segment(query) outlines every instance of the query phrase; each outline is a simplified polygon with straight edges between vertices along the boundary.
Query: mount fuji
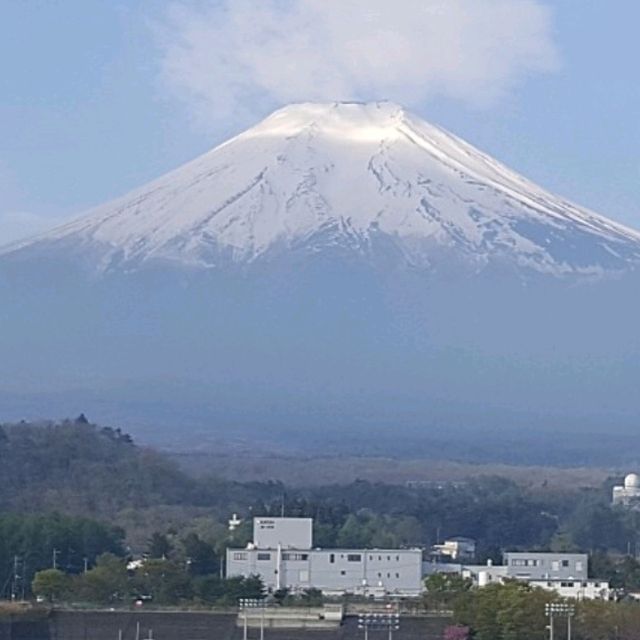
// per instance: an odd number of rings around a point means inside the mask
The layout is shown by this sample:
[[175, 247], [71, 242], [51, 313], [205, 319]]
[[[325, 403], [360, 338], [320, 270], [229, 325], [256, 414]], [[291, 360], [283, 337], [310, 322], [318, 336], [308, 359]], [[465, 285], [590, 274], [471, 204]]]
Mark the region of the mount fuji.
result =
[[9, 253], [65, 251], [86, 258], [92, 269], [102, 272], [138, 269], [162, 262], [194, 268], [223, 268], [266, 261], [292, 251], [313, 253], [336, 247], [376, 262], [386, 246], [403, 265], [437, 271], [444, 267], [440, 252], [476, 271], [496, 261], [547, 274], [601, 275], [607, 272], [625, 270], [640, 260], [640, 234], [551, 195], [459, 139], [389, 103], [335, 105], [301, 104], [282, 108], [256, 126], [179, 169], [51, 233], [9, 249]]
[[192, 424], [201, 437], [228, 431], [305, 439], [319, 427], [345, 442], [370, 432], [435, 433], [455, 427], [479, 434], [528, 427], [537, 429], [631, 427], [640, 408], [633, 382], [639, 374], [637, 337], [640, 234], [547, 192], [458, 138], [389, 103], [294, 104], [279, 110], [257, 125], [180, 168], [51, 232], [0, 249], [1, 396], [10, 415], [91, 410], [100, 417], [165, 427]]

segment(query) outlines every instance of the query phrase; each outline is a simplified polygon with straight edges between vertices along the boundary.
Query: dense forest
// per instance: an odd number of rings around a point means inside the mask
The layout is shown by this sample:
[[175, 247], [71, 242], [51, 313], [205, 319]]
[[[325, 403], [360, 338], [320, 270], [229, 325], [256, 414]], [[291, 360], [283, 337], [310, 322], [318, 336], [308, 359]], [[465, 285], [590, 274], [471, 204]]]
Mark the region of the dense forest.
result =
[[[634, 559], [640, 526], [639, 514], [609, 506], [609, 485], [596, 489], [524, 488], [504, 478], [488, 476], [440, 487], [412, 487], [357, 481], [349, 484], [293, 489], [274, 482], [230, 482], [215, 477], [215, 468], [209, 477], [191, 477], [160, 453], [136, 445], [129, 436], [118, 429], [97, 426], [82, 417], [61, 422], [6, 424], [0, 426], [0, 581], [7, 594], [17, 557], [27, 585], [36, 571], [53, 567], [55, 553], [57, 566], [72, 574], [96, 568], [97, 558], [105, 552], [121, 558], [146, 555], [180, 564], [188, 562], [192, 573], [216, 576], [225, 547], [243, 545], [250, 539], [250, 516], [267, 515], [313, 516], [315, 523], [315, 545], [329, 547], [428, 546], [448, 536], [463, 535], [477, 539], [480, 562], [490, 558], [498, 561], [504, 549], [579, 550], [590, 552], [600, 577], [611, 577], [616, 584], [640, 584], [640, 572]], [[244, 519], [244, 524], [231, 534], [225, 523], [234, 511]]]

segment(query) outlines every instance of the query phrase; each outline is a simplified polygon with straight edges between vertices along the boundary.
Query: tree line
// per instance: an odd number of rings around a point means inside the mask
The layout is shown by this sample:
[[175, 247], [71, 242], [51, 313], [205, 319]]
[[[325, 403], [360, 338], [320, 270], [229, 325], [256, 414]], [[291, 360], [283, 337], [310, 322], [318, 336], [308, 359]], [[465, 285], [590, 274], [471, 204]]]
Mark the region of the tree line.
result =
[[[551, 622], [546, 613], [545, 605], [561, 601], [555, 594], [515, 580], [500, 584], [495, 583], [482, 588], [471, 588], [470, 584], [457, 576], [433, 576], [426, 581], [427, 591], [424, 605], [433, 607], [444, 606], [453, 610], [454, 623], [445, 632], [445, 640], [546, 640], [549, 636], [548, 626]], [[571, 622], [573, 640], [637, 640], [640, 636], [640, 604], [628, 601], [622, 602], [588, 601], [573, 602]], [[554, 639], [567, 640], [568, 623], [566, 615], [554, 616]]]
[[[591, 552], [594, 574], [630, 588], [640, 584], [634, 555], [640, 532], [640, 514], [609, 505], [610, 484], [597, 489], [529, 489], [500, 477], [470, 478], [465, 482], [439, 487], [413, 487], [358, 481], [345, 485], [288, 488], [277, 482], [231, 482], [214, 477], [192, 478], [159, 452], [137, 446], [130, 436], [120, 430], [92, 424], [84, 416], [60, 422], [26, 423], [0, 425], [0, 515], [20, 519], [0, 530], [0, 568], [3, 581], [12, 573], [15, 556], [23, 557], [30, 577], [35, 570], [51, 568], [50, 557], [55, 548], [60, 568], [75, 574], [87, 562], [90, 569], [100, 553], [141, 555], [150, 552], [149, 540], [168, 545], [163, 556], [171, 561], [198, 555], [195, 548], [184, 554], [184, 540], [194, 536], [220, 559], [228, 546], [244, 546], [251, 538], [251, 515], [286, 515], [314, 517], [314, 544], [325, 547], [427, 547], [449, 536], [464, 535], [477, 540], [479, 561], [500, 560], [502, 551], [518, 549]], [[236, 511], [245, 521], [232, 535], [226, 528], [226, 519]], [[52, 528], [51, 533], [39, 538], [34, 530]], [[34, 517], [44, 517], [46, 521], [33, 525]], [[66, 528], [70, 533], [60, 536], [59, 530]], [[163, 557], [152, 551], [150, 557]]]
[[125, 559], [107, 553], [98, 557], [95, 566], [83, 573], [70, 574], [58, 569], [46, 569], [36, 573], [31, 586], [33, 594], [48, 602], [86, 603], [115, 606], [130, 606], [135, 603], [150, 602], [154, 605], [167, 606], [187, 603], [224, 606], [236, 606], [239, 598], [260, 598], [264, 596], [264, 585], [258, 576], [223, 578], [216, 574], [197, 574], [189, 565], [171, 560], [149, 558], [133, 569], [129, 568]]

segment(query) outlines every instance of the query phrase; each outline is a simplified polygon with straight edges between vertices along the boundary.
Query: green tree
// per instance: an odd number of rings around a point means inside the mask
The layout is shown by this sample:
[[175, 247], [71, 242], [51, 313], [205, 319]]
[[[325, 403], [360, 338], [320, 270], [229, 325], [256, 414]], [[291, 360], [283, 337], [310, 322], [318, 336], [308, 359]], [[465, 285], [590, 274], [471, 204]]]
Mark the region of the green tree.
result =
[[204, 575], [217, 573], [219, 568], [218, 559], [213, 546], [201, 539], [197, 534], [192, 532], [187, 535], [182, 541], [182, 544], [187, 564], [192, 575]]
[[175, 604], [192, 597], [193, 591], [190, 577], [183, 566], [172, 561], [160, 559], [149, 559], [135, 572], [134, 584], [140, 595], [150, 595], [155, 603], [168, 605]]
[[436, 573], [427, 577], [424, 582], [426, 593], [425, 598], [427, 606], [442, 609], [446, 609], [451, 608], [460, 597], [471, 589], [472, 584], [471, 580], [462, 577], [461, 575], [452, 573]]
[[205, 603], [214, 604], [223, 599], [226, 594], [226, 581], [215, 575], [197, 576], [193, 581], [193, 588], [194, 596], [200, 601]]
[[354, 514], [350, 514], [347, 518], [337, 534], [336, 542], [339, 547], [348, 548], [361, 548], [369, 546], [369, 532], [367, 531], [369, 523], [369, 518], [359, 517]]
[[213, 575], [208, 575], [195, 578], [193, 582], [194, 593], [197, 598], [203, 602], [214, 604], [237, 605], [239, 598], [248, 598], [255, 599], [263, 597], [265, 591], [263, 581], [257, 576], [251, 576], [247, 578], [241, 577], [234, 577], [226, 579], [222, 579]]
[[471, 627], [475, 640], [545, 640], [547, 620], [545, 614], [545, 605], [552, 600], [553, 595], [540, 589], [531, 587], [525, 583], [517, 581], [510, 581], [503, 584], [495, 584], [469, 591], [454, 603], [454, 619], [460, 624]]
[[148, 557], [152, 559], [167, 559], [170, 555], [173, 549], [173, 546], [167, 536], [158, 532], [154, 532], [150, 538], [147, 553]]
[[63, 599], [68, 593], [70, 586], [69, 576], [63, 572], [57, 569], [46, 569], [36, 573], [32, 583], [32, 590], [35, 595], [43, 597], [51, 602]]
[[129, 580], [126, 567], [126, 561], [112, 554], [102, 554], [97, 560], [96, 566], [88, 572], [77, 577], [74, 586], [74, 591], [78, 598], [91, 602], [105, 604], [121, 601], [129, 597], [130, 591]]
[[598, 497], [590, 497], [578, 503], [569, 518], [566, 526], [567, 532], [578, 547], [583, 550], [594, 551], [605, 551], [614, 549], [625, 552], [629, 541], [635, 537], [625, 522], [626, 514], [622, 509], [613, 509], [607, 504], [603, 504]]
[[312, 607], [322, 606], [324, 602], [324, 597], [322, 591], [316, 588], [308, 588], [301, 594], [300, 599], [301, 603], [305, 606]]

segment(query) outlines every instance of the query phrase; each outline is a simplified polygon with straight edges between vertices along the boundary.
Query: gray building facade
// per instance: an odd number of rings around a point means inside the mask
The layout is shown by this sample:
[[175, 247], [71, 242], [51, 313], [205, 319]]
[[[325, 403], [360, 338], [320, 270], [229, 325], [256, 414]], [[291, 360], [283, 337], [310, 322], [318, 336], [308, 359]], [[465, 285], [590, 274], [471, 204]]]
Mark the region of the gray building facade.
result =
[[253, 519], [253, 542], [256, 547], [260, 548], [275, 549], [279, 546], [284, 548], [311, 549], [313, 540], [312, 536], [313, 520], [309, 518], [287, 518], [281, 517], [275, 518], [262, 517]]
[[588, 555], [576, 553], [522, 552], [508, 552], [503, 555], [507, 577], [530, 580], [588, 580]]
[[[254, 542], [245, 549], [228, 549], [226, 559], [226, 577], [259, 575], [270, 592], [285, 588], [296, 591], [314, 588], [319, 589], [328, 594], [348, 594], [375, 595], [394, 594], [402, 596], [418, 596], [422, 591], [422, 549], [317, 549], [292, 546], [291, 542], [299, 541], [300, 522], [272, 522], [278, 533], [278, 543], [273, 546], [257, 545], [255, 540], [265, 542], [265, 538], [261, 537], [259, 528], [265, 519], [257, 517], [254, 521]], [[292, 533], [291, 539], [287, 535], [288, 530]], [[271, 518], [275, 521], [284, 519]]]

